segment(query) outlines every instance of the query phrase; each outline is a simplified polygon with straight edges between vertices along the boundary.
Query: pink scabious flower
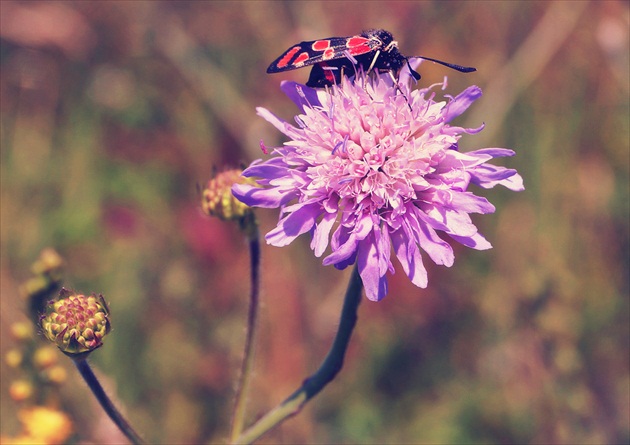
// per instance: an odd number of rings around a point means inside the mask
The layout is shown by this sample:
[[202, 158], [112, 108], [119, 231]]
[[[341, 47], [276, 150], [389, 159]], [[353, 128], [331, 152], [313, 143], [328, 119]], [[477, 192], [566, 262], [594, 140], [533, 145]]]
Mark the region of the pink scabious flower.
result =
[[490, 159], [515, 155], [511, 149], [487, 148], [465, 153], [458, 152], [458, 141], [462, 134], [476, 134], [484, 127], [473, 129], [451, 126], [449, 122], [464, 112], [482, 93], [477, 86], [468, 87], [456, 97], [437, 102], [432, 89], [447, 82], [412, 91], [410, 74], [402, 72], [397, 87], [388, 74], [357, 75], [354, 81], [342, 76], [342, 81], [329, 89], [314, 89], [292, 82], [283, 82], [281, 88], [302, 110], [295, 118], [297, 127], [279, 118], [264, 108], [257, 108], [258, 114], [291, 139], [282, 146], [275, 148], [269, 160], [256, 160], [243, 172], [243, 176], [256, 178], [259, 186], [239, 184], [233, 186], [233, 194], [246, 205], [268, 208], [281, 208], [278, 225], [266, 235], [267, 243], [276, 246], [288, 245], [301, 234], [311, 232], [311, 249], [318, 258], [330, 247], [331, 252], [323, 259], [323, 264], [342, 269], [356, 262], [368, 299], [378, 301], [387, 294], [387, 272], [395, 272], [390, 258], [392, 247], [406, 274], [415, 285], [424, 288], [428, 285], [427, 272], [423, 264], [421, 249], [438, 265], [452, 266], [454, 259], [453, 248], [438, 232], [466, 246], [481, 250], [491, 248], [491, 244], [480, 234], [470, 218], [470, 213], [492, 213], [496, 209], [489, 201], [468, 191], [470, 182], [486, 189], [499, 184], [517, 192], [524, 189], [522, 179], [515, 170], [487, 164]]

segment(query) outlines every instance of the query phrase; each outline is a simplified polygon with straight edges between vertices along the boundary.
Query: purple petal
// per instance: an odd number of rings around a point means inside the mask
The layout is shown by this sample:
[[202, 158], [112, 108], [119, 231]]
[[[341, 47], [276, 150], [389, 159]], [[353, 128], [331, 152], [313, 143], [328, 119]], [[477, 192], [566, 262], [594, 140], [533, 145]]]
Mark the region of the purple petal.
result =
[[492, 248], [492, 245], [478, 232], [473, 235], [464, 237], [451, 234], [449, 236], [458, 242], [467, 247], [472, 248], [478, 250], [486, 250]]
[[343, 270], [347, 267], [354, 264], [356, 261], [357, 251], [356, 253], [356, 249], [349, 257], [345, 259], [335, 263], [333, 266], [337, 269], [339, 270]]
[[285, 204], [298, 196], [297, 191], [286, 192], [277, 187], [264, 189], [246, 184], [234, 184], [232, 187], [232, 194], [238, 199], [249, 206], [253, 206], [265, 208], [276, 208]]
[[[342, 234], [348, 234], [346, 240], [338, 246], [332, 243], [333, 253], [324, 258], [323, 263], [325, 265], [335, 264], [349, 258], [357, 251], [357, 247], [360, 241], [366, 238], [371, 231], [373, 226], [370, 215], [364, 216], [357, 220], [354, 227], [349, 233], [347, 232], [348, 228], [341, 225], [336, 232], [337, 235]], [[339, 236], [333, 238], [333, 240], [338, 240]]]
[[497, 185], [502, 185], [511, 190], [516, 191], [520, 191], [524, 190], [523, 178], [518, 174], [516, 170], [489, 164], [485, 164], [470, 170], [471, 182], [483, 188], [487, 189], [492, 188]]
[[483, 94], [479, 87], [472, 85], [466, 89], [446, 105], [443, 114], [445, 121], [448, 122], [460, 115], [476, 100]]
[[443, 129], [443, 133], [449, 135], [453, 136], [457, 136], [461, 133], [464, 133], [472, 135], [480, 133], [485, 127], [485, 124], [481, 124], [478, 128], [467, 128], [456, 126], [447, 126]]
[[328, 241], [330, 232], [336, 220], [337, 214], [335, 213], [326, 213], [323, 218], [316, 226], [310, 246], [314, 253], [316, 257], [320, 257], [326, 249], [328, 245]]
[[357, 258], [357, 262], [358, 270], [362, 280], [365, 289], [366, 297], [372, 301], [380, 301], [387, 293], [387, 280], [384, 273], [379, 270], [379, 253], [374, 233], [374, 230], [360, 243]]
[[280, 85], [281, 90], [299, 107], [302, 113], [304, 113], [304, 107], [312, 108], [316, 106], [321, 106], [316, 90], [298, 83], [290, 81], [282, 81]]
[[502, 157], [510, 157], [515, 155], [515, 152], [513, 150], [502, 148], [485, 148], [469, 152], [466, 154], [473, 155], [488, 155], [493, 158]]
[[385, 225], [381, 227], [375, 226], [374, 232], [379, 253], [379, 271], [383, 276], [388, 271], [393, 274], [395, 270], [391, 261], [391, 241], [388, 227]]
[[487, 154], [472, 152], [463, 153], [455, 150], [447, 150], [445, 153], [439, 164], [436, 168], [436, 173], [443, 173], [452, 170], [459, 170], [463, 166], [467, 168], [482, 164], [492, 159], [491, 155]]
[[301, 136], [301, 132], [287, 122], [279, 118], [274, 114], [262, 107], [256, 107], [257, 114], [266, 120], [283, 133], [293, 139], [299, 139]]
[[520, 175], [515, 173], [515, 174], [498, 183], [512, 191], [521, 191], [525, 190], [523, 179]]
[[423, 264], [421, 255], [415, 240], [410, 235], [406, 227], [397, 230], [391, 233], [391, 238], [396, 255], [400, 262], [406, 275], [407, 275], [414, 285], [422, 288], [426, 288], [428, 284], [428, 275], [426, 269]]
[[265, 238], [268, 244], [280, 247], [288, 245], [298, 236], [311, 230], [315, 222], [316, 218], [321, 210], [321, 206], [317, 203], [303, 206], [294, 211], [288, 216], [284, 218], [278, 223], [277, 227], [268, 233]]
[[269, 179], [280, 178], [285, 177], [288, 173], [288, 168], [282, 159], [283, 158], [274, 158], [262, 163], [253, 164], [243, 171], [242, 175], [246, 177], [253, 177]]
[[436, 264], [450, 267], [454, 262], [454, 254], [451, 246], [445, 241], [438, 236], [433, 227], [426, 223], [425, 216], [423, 212], [419, 210], [412, 212], [407, 220], [411, 232], [415, 235], [418, 245], [423, 249]]
[[447, 227], [446, 233], [456, 233], [461, 236], [466, 236], [474, 234], [477, 230], [476, 226], [472, 222], [468, 214], [441, 206], [431, 204], [426, 206], [425, 207], [425, 215], [429, 218], [441, 223]]
[[[323, 265], [337, 264], [346, 260], [356, 253], [357, 247], [359, 241], [355, 233], [350, 233], [350, 234], [347, 240], [337, 248], [329, 255], [323, 259]], [[341, 230], [341, 226], [338, 230]]]
[[440, 192], [440, 194], [444, 194], [450, 198], [450, 204], [451, 208], [469, 213], [479, 213], [483, 214], [492, 213], [495, 211], [495, 207], [485, 198], [474, 195], [473, 193], [467, 192], [449, 191], [451, 192]]

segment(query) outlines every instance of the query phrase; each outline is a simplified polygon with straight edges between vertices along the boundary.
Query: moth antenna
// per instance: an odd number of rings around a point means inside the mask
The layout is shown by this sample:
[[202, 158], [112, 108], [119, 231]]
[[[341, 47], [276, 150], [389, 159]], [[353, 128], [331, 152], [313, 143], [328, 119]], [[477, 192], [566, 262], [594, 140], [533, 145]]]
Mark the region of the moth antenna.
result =
[[418, 72], [414, 70], [410, 64], [409, 59], [410, 58], [405, 58], [406, 61], [410, 72], [415, 81], [419, 81], [421, 78], [421, 76]]
[[455, 70], [464, 73], [475, 72], [477, 68], [471, 67], [467, 67], [455, 64], [448, 63], [443, 61], [427, 57], [419, 56], [415, 56], [418, 58], [436, 63], [437, 63]]

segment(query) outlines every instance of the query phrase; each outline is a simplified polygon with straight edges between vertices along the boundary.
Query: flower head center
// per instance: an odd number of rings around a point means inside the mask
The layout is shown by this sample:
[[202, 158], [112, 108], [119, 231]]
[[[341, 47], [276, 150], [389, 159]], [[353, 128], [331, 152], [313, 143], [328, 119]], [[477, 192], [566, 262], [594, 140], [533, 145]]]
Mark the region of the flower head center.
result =
[[310, 155], [316, 154], [314, 163], [308, 171], [313, 189], [325, 188], [339, 197], [362, 201], [368, 199], [372, 208], [381, 209], [399, 208], [404, 202], [416, 199], [413, 183], [420, 177], [431, 172], [430, 163], [430, 153], [417, 141], [422, 138], [423, 122], [406, 103], [406, 97], [381, 81], [371, 82], [359, 79], [353, 83], [345, 80], [333, 87], [333, 94], [326, 96], [322, 106], [307, 108], [304, 115], [298, 117], [305, 125], [301, 128], [306, 139], [300, 148]]

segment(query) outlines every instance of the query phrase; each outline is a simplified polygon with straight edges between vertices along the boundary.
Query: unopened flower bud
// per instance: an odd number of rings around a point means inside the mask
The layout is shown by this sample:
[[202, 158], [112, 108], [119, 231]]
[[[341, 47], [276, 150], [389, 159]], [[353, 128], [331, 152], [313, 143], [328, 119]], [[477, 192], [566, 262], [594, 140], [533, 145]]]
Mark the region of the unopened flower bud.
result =
[[61, 283], [63, 260], [55, 250], [51, 248], [47, 248], [42, 251], [39, 257], [32, 265], [32, 272], [36, 275], [23, 283], [20, 287], [20, 292], [22, 296], [27, 302], [28, 312], [33, 322], [37, 323], [38, 315], [43, 312], [47, 302], [56, 292], [59, 288]]
[[55, 274], [59, 272], [63, 265], [63, 260], [59, 254], [55, 250], [51, 248], [45, 248], [40, 254], [40, 256], [36, 262], [32, 266], [32, 272], [37, 275], [51, 275]]
[[228, 220], [244, 218], [248, 214], [252, 212], [252, 208], [236, 199], [232, 194], [231, 189], [234, 184], [248, 184], [253, 186], [257, 185], [254, 180], [241, 176], [241, 170], [234, 169], [225, 171], [218, 174], [208, 182], [202, 193], [202, 209], [207, 215], [219, 217], [224, 220]]
[[60, 350], [68, 355], [75, 357], [88, 353], [101, 346], [103, 337], [109, 332], [111, 328], [108, 316], [109, 310], [103, 296], [93, 294], [89, 296], [74, 293], [66, 289], [62, 289], [58, 300], [49, 302], [46, 309], [46, 314], [40, 317], [40, 324], [46, 337], [57, 345]]

